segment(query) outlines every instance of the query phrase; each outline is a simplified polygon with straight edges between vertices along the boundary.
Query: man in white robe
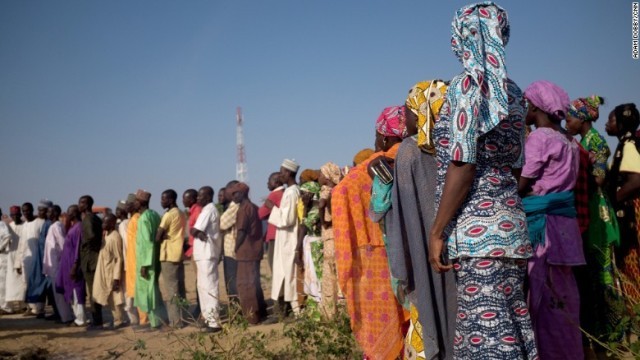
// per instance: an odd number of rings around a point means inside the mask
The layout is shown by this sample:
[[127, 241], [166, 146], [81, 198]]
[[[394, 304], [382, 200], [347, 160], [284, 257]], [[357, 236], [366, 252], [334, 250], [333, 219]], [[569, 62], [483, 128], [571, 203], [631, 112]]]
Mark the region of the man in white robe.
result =
[[[60, 266], [60, 260], [64, 245], [66, 233], [63, 225], [59, 219], [61, 214], [61, 208], [57, 205], [53, 205], [49, 212], [49, 218], [52, 223], [46, 236], [44, 248], [43, 265], [43, 273], [54, 287]], [[66, 324], [71, 323], [75, 318], [70, 305], [66, 302], [62, 293], [58, 293], [54, 288], [53, 295], [59, 317], [59, 322]]]
[[10, 209], [10, 216], [13, 221], [9, 225], [11, 232], [12, 239], [11, 239], [8, 251], [6, 280], [5, 293], [5, 300], [7, 303], [16, 302], [24, 302], [26, 293], [26, 282], [21, 270], [22, 266], [22, 258], [20, 253], [19, 255], [20, 242], [22, 235], [23, 224], [21, 210], [19, 206], [12, 206]]
[[[14, 264], [14, 268], [23, 276], [26, 285], [29, 286], [28, 280], [33, 277], [31, 271], [34, 271], [34, 261], [38, 261], [38, 256], [37, 258], [39, 243], [38, 243], [43, 224], [46, 220], [34, 217], [34, 209], [32, 204], [28, 202], [22, 205], [22, 213], [25, 220], [22, 229], [20, 242]], [[28, 304], [29, 309], [25, 312], [24, 316], [33, 316], [44, 317], [44, 302], [34, 302]]]
[[295, 315], [300, 312], [297, 290], [297, 271], [296, 258], [301, 259], [302, 246], [298, 242], [298, 227], [297, 204], [301, 193], [295, 179], [299, 166], [294, 160], [284, 159], [280, 171], [282, 183], [288, 185], [283, 194], [279, 207], [269, 204], [265, 204], [272, 207], [268, 222], [276, 227], [276, 232], [273, 267], [272, 287], [271, 296], [276, 302], [280, 296], [284, 294], [284, 301], [289, 302]]
[[218, 312], [219, 302], [219, 286], [218, 267], [222, 254], [222, 240], [220, 235], [219, 226], [220, 217], [216, 208], [213, 203], [213, 189], [209, 186], [205, 186], [199, 189], [197, 197], [197, 201], [202, 206], [202, 210], [190, 232], [194, 236], [193, 253], [193, 258], [196, 264], [197, 270], [196, 274], [198, 294], [202, 314], [207, 324], [205, 331], [210, 332], [217, 332], [221, 331]]
[[[8, 225], [4, 221], [0, 221], [0, 314], [11, 313], [11, 309], [5, 299], [7, 272], [8, 255], [12, 237], [11, 231]], [[2, 211], [0, 208], [0, 220], [2, 217]]]

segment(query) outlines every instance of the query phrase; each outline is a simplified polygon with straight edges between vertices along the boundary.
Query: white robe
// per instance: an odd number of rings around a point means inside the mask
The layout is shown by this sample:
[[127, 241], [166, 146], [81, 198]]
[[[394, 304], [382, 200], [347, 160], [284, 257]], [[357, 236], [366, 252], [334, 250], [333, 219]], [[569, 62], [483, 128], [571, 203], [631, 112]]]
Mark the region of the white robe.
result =
[[[22, 225], [22, 230], [20, 242], [14, 267], [15, 269], [22, 268], [22, 274], [25, 279], [25, 283], [28, 285], [28, 281], [31, 277], [30, 271], [31, 273], [33, 271], [35, 258], [38, 252], [40, 232], [44, 223], [43, 219], [36, 218], [30, 222], [24, 222]], [[20, 264], [16, 261], [20, 259]]]
[[64, 245], [65, 237], [65, 231], [64, 227], [60, 221], [57, 221], [51, 225], [45, 239], [43, 259], [43, 274], [50, 278], [52, 284], [54, 284], [56, 275], [58, 271], [61, 256]]
[[6, 279], [5, 300], [6, 302], [19, 301], [24, 301], [26, 293], [26, 284], [25, 277], [16, 271], [16, 263], [20, 264], [17, 268], [22, 268], [22, 258], [18, 254], [18, 250], [20, 247], [20, 243], [22, 231], [24, 224], [16, 225], [13, 221], [10, 225], [12, 232], [12, 239], [9, 248], [9, 252], [7, 260], [7, 272]]
[[284, 286], [284, 300], [290, 302], [297, 301], [297, 293], [296, 289], [297, 281], [296, 272], [296, 267], [294, 263], [295, 251], [297, 245], [298, 229], [297, 204], [300, 194], [299, 187], [296, 185], [289, 187], [285, 190], [279, 207], [274, 206], [271, 211], [268, 222], [276, 227], [273, 267], [272, 287], [271, 296], [273, 300], [277, 300]]
[[0, 221], [0, 308], [5, 308], [6, 306], [5, 296], [6, 288], [6, 280], [8, 261], [8, 256], [9, 248], [11, 243], [12, 235], [11, 231], [8, 225], [2, 221]]

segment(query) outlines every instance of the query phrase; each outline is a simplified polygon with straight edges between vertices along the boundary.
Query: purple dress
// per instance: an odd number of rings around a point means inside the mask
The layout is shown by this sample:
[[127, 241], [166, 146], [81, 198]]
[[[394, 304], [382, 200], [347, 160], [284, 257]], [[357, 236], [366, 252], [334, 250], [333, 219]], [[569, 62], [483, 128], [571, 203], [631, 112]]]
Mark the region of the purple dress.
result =
[[[580, 303], [578, 290], [572, 267], [585, 264], [581, 234], [577, 219], [555, 215], [546, 215], [545, 243], [534, 249], [534, 255], [529, 261], [529, 307], [541, 359], [583, 359], [582, 336], [579, 327], [580, 321], [579, 317]], [[549, 128], [540, 128], [530, 133], [525, 145], [525, 165], [521, 175], [535, 181], [532, 187], [535, 196], [574, 190], [579, 168], [580, 154], [576, 143], [567, 138], [564, 134]]]
[[[55, 287], [57, 292], [63, 294], [65, 301], [69, 304], [73, 304], [73, 291], [75, 289], [78, 299], [85, 299], [86, 295], [85, 290], [85, 281], [81, 274], [77, 280], [72, 280], [70, 276], [72, 267], [78, 258], [78, 248], [80, 244], [82, 236], [82, 222], [78, 222], [73, 225], [66, 235], [63, 249], [61, 255], [60, 264], [60, 268], [57, 275]], [[80, 271], [78, 265], [78, 273]]]

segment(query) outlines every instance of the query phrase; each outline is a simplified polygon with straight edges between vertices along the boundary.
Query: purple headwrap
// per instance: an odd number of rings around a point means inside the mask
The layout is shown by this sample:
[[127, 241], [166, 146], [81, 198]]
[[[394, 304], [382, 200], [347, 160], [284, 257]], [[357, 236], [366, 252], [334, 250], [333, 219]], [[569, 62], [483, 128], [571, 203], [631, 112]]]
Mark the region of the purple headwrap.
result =
[[391, 106], [393, 107], [388, 107], [383, 110], [376, 122], [376, 131], [381, 134], [387, 137], [394, 137], [403, 138], [407, 137], [406, 121], [405, 114], [405, 106]]
[[570, 99], [566, 91], [561, 88], [557, 85], [549, 81], [543, 80], [533, 82], [525, 91], [524, 97], [537, 107], [556, 118], [556, 120], [561, 120], [565, 118], [570, 104]]

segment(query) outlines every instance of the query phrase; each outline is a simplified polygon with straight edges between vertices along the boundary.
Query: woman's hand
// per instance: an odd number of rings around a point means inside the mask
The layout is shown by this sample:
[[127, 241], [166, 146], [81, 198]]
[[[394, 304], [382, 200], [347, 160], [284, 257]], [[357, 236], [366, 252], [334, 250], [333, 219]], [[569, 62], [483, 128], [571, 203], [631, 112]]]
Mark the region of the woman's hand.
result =
[[428, 245], [429, 249], [429, 261], [434, 270], [438, 273], [446, 272], [452, 269], [454, 265], [443, 263], [442, 259], [442, 255], [445, 242], [440, 235], [435, 234], [431, 234]]

